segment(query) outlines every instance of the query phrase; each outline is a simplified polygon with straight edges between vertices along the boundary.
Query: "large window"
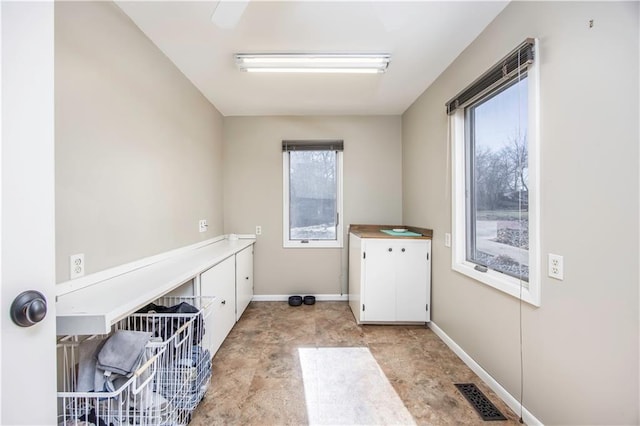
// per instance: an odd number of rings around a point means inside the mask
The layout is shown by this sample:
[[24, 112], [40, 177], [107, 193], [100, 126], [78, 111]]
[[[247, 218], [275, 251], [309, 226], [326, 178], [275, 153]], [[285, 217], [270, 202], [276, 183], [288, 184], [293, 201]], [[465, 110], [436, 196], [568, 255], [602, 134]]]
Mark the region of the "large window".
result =
[[342, 247], [342, 227], [340, 217], [342, 205], [342, 141], [283, 141], [283, 179], [284, 183], [283, 240], [284, 247]]
[[466, 162], [465, 169], [466, 175], [465, 190], [467, 195], [466, 210], [468, 225], [466, 242], [466, 259], [471, 262], [522, 279], [528, 287], [528, 159], [527, 128], [527, 75], [521, 75], [519, 79], [465, 109]]
[[453, 269], [533, 304], [539, 305], [538, 203], [537, 142], [537, 70], [533, 58], [534, 40], [528, 40], [446, 105], [452, 119], [454, 193], [453, 202]]

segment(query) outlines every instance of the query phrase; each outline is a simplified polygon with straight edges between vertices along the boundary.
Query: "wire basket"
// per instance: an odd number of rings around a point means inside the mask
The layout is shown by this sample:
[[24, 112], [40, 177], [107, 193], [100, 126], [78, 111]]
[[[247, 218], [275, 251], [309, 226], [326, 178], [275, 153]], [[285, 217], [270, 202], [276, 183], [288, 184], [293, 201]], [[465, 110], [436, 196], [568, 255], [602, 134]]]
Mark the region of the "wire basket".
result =
[[169, 403], [168, 405], [181, 412], [173, 417], [181, 424], [188, 423], [191, 413], [203, 397], [210, 383], [211, 375], [210, 333], [206, 333], [205, 326], [206, 320], [212, 312], [214, 297], [194, 296], [171, 297], [166, 296], [145, 307], [146, 313], [136, 313], [122, 320], [115, 327], [138, 331], [147, 331], [164, 341], [173, 337], [176, 341], [168, 345], [160, 361], [160, 370], [154, 387]]
[[[64, 426], [93, 424], [98, 425], [120, 425], [124, 424], [145, 425], [155, 425], [160, 424], [159, 420], [155, 415], [156, 407], [162, 403], [161, 395], [154, 391], [153, 386], [158, 373], [159, 363], [164, 353], [164, 348], [156, 346], [147, 346], [144, 350], [144, 361], [130, 377], [125, 379], [114, 391], [94, 392], [77, 392], [78, 378], [79, 349], [81, 343], [76, 337], [68, 337], [60, 340], [57, 344], [60, 376], [58, 397], [58, 424]], [[95, 335], [86, 340], [101, 338]]]
[[214, 297], [192, 297], [162, 297], [147, 307], [151, 311], [136, 313], [114, 324], [111, 335], [123, 330], [149, 333], [154, 337], [145, 345], [142, 365], [132, 375], [119, 379], [115, 388], [97, 392], [79, 392], [78, 382], [80, 366], [81, 345], [91, 341], [97, 347], [110, 336], [92, 336], [83, 339], [77, 336], [61, 337], [58, 342], [59, 383], [58, 402], [58, 424], [66, 426], [94, 424], [98, 426], [107, 425], [185, 425], [189, 423], [192, 412], [203, 397], [210, 383], [211, 375], [210, 333], [205, 332], [205, 323], [212, 310]]

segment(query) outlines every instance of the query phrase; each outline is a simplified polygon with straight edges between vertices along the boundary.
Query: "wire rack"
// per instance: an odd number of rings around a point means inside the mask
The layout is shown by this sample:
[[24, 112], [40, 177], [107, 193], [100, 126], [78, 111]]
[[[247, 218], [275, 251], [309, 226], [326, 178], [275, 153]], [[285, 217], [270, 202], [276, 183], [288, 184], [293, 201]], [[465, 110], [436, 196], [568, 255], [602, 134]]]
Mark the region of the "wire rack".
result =
[[[77, 392], [79, 353], [79, 346], [82, 339], [76, 336], [68, 336], [60, 339], [58, 344], [59, 374], [58, 411], [59, 425], [78, 426], [92, 423], [96, 425], [185, 425], [189, 423], [191, 414], [206, 392], [211, 380], [210, 332], [206, 334], [205, 323], [212, 310], [215, 297], [190, 296], [186, 297], [162, 297], [147, 307], [150, 311], [131, 315], [114, 324], [113, 330], [148, 331], [153, 337], [145, 348], [145, 362], [131, 377], [127, 382], [112, 392]], [[169, 312], [177, 307], [190, 312]], [[85, 340], [106, 338], [104, 336], [92, 336]]]
[[[153, 390], [153, 385], [158, 373], [160, 360], [164, 354], [164, 348], [157, 346], [149, 346], [145, 347], [144, 362], [122, 385], [112, 391], [96, 392], [77, 392], [79, 352], [81, 340], [74, 336], [61, 339], [57, 344], [60, 373], [58, 399], [58, 424], [64, 426], [93, 424], [98, 425], [119, 425], [123, 424], [150, 425], [160, 424], [153, 414], [156, 406], [162, 403], [160, 395]], [[95, 335], [86, 340], [101, 338]]]
[[[116, 324], [116, 328], [140, 331], [148, 331], [158, 338], [164, 339], [172, 335], [175, 341], [167, 346], [166, 350], [160, 361], [159, 373], [155, 385], [156, 390], [168, 401], [167, 406], [175, 410], [168, 418], [175, 420], [177, 424], [188, 424], [192, 412], [203, 397], [210, 383], [211, 375], [210, 333], [206, 333], [205, 326], [206, 320], [212, 312], [214, 297], [198, 296], [183, 296], [181, 297], [163, 297], [153, 302], [150, 312], [133, 314]], [[174, 308], [187, 304], [194, 312], [162, 312], [166, 308]], [[158, 307], [157, 311], [153, 310], [154, 305]]]

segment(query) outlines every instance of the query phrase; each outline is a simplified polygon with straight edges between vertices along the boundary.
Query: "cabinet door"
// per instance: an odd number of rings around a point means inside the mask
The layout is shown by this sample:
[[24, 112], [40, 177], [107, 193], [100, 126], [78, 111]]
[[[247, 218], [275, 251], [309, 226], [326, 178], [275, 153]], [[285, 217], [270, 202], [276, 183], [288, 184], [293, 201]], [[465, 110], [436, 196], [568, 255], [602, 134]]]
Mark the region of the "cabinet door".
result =
[[250, 302], [253, 296], [253, 246], [250, 246], [236, 254], [236, 321], [239, 320], [242, 314]]
[[363, 321], [396, 321], [396, 315], [395, 290], [396, 270], [394, 263], [396, 255], [396, 249], [392, 240], [385, 240], [365, 239], [363, 243], [364, 251], [366, 256], [364, 260], [365, 267], [362, 294], [364, 307], [363, 316]]
[[354, 316], [358, 324], [364, 320], [362, 309], [363, 300], [361, 291], [362, 279], [364, 273], [362, 265], [364, 261], [363, 256], [362, 239], [353, 234], [350, 234], [349, 239], [349, 256], [348, 279], [348, 295], [349, 305]]
[[205, 324], [205, 333], [211, 333], [209, 342], [211, 342], [210, 350], [212, 355], [216, 353], [229, 332], [234, 325], [236, 320], [235, 311], [236, 304], [235, 299], [235, 259], [233, 256], [202, 273], [200, 278], [201, 292], [202, 296], [215, 296], [214, 307]]
[[429, 266], [430, 262], [429, 257], [430, 240], [407, 240], [400, 241], [394, 247], [396, 266], [396, 320], [401, 322], [406, 321], [417, 321], [424, 322], [428, 321], [427, 310], [430, 270]]

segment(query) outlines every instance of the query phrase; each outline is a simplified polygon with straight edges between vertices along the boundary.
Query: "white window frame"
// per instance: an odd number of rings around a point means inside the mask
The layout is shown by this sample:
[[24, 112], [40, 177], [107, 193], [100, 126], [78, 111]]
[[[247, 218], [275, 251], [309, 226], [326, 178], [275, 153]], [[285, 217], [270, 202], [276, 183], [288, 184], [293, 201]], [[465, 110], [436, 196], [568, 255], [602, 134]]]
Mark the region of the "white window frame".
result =
[[290, 196], [289, 189], [290, 184], [289, 180], [290, 176], [289, 171], [289, 152], [283, 152], [283, 248], [343, 248], [343, 155], [343, 151], [336, 151], [337, 180], [336, 207], [338, 218], [338, 222], [336, 228], [336, 240], [305, 240], [306, 242], [299, 240], [290, 240], [289, 223]]
[[450, 117], [452, 161], [452, 269], [479, 282], [492, 287], [535, 306], [541, 305], [540, 249], [540, 175], [539, 170], [540, 148], [539, 134], [540, 124], [539, 66], [540, 60], [539, 45], [536, 41], [535, 46], [537, 58], [527, 71], [528, 87], [528, 127], [527, 131], [528, 147], [528, 191], [529, 245], [529, 276], [528, 285], [517, 278], [489, 269], [485, 273], [475, 269], [476, 264], [466, 260], [466, 235], [467, 231], [465, 185], [466, 170], [465, 151], [465, 108], [458, 108]]

